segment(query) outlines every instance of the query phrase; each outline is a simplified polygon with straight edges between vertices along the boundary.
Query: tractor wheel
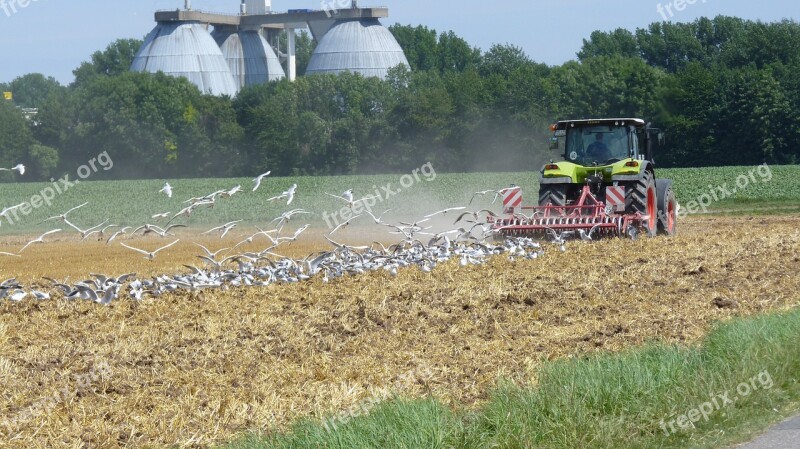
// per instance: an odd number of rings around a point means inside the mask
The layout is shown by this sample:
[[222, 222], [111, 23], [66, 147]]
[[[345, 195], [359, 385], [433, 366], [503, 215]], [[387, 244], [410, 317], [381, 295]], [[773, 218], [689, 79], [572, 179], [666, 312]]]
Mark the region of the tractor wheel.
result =
[[567, 199], [567, 186], [558, 184], [544, 184], [540, 186], [539, 195], [539, 206], [545, 206], [550, 205], [562, 207], [566, 205]]
[[664, 235], [671, 236], [676, 233], [677, 225], [677, 201], [672, 186], [672, 181], [664, 179], [657, 179], [656, 182], [658, 202], [658, 233]]
[[657, 196], [656, 183], [652, 172], [648, 171], [638, 181], [630, 183], [626, 186], [626, 213], [634, 213], [638, 212], [649, 217], [645, 224], [645, 230], [648, 236], [652, 237], [657, 234], [658, 226], [658, 217]]

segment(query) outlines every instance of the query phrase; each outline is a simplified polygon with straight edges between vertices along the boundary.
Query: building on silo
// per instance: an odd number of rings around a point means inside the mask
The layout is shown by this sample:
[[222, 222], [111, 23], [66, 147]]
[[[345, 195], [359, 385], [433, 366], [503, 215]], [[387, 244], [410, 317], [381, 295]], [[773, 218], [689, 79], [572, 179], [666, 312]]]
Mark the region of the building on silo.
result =
[[211, 36], [205, 25], [199, 22], [186, 21], [182, 22], [158, 22], [156, 26], [146, 38], [131, 66], [131, 71], [156, 73], [161, 72], [174, 77], [185, 77], [205, 94], [235, 96], [238, 91], [237, 84], [219, 46]]
[[235, 28], [217, 27], [211, 34], [221, 50], [239, 90], [245, 87], [261, 84], [285, 78], [285, 73], [280, 61], [274, 50], [258, 30], [236, 30]]
[[382, 25], [377, 18], [368, 18], [364, 19], [339, 20], [328, 30], [320, 40], [312, 55], [305, 75], [350, 72], [359, 73], [366, 77], [377, 77], [385, 80], [390, 69], [401, 64], [409, 66], [408, 61], [402, 49], [390, 31]]

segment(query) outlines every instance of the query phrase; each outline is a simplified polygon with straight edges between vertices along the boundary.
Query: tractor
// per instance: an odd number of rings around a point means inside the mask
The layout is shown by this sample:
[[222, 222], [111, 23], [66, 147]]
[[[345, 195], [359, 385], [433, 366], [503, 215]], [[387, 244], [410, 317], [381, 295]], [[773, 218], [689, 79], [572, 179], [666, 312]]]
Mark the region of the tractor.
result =
[[630, 118], [575, 120], [560, 121], [550, 127], [554, 134], [550, 143], [551, 150], [560, 150], [563, 142], [563, 161], [548, 163], [541, 169], [538, 205], [533, 207], [505, 204], [505, 217], [494, 218], [492, 223], [496, 232], [502, 236], [512, 236], [548, 233], [560, 239], [562, 235], [579, 234], [582, 239], [589, 240], [601, 236], [628, 236], [635, 239], [641, 232], [650, 237], [658, 234], [673, 235], [676, 231], [677, 203], [670, 179], [656, 179], [653, 149], [656, 143], [663, 143], [664, 134], [640, 119]]

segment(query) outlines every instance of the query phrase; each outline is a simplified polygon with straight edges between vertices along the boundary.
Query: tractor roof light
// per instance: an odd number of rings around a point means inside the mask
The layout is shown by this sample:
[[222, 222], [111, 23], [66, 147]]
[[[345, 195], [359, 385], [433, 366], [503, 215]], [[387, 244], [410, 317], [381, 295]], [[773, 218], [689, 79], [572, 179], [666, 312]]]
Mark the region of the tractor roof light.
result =
[[550, 131], [555, 132], [557, 129], [557, 124], [551, 124], [549, 128], [550, 128]]
[[626, 163], [625, 166], [628, 167], [638, 168], [640, 164], [636, 161], [630, 161]]
[[559, 166], [556, 164], [549, 164], [545, 166], [545, 171], [555, 170], [559, 170]]

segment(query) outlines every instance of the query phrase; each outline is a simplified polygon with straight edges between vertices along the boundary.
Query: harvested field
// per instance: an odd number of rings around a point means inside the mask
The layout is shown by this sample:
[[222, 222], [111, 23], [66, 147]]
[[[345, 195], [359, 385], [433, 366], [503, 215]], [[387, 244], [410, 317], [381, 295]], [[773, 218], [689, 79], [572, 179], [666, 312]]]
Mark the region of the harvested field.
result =
[[[455, 260], [427, 275], [416, 269], [403, 270], [395, 279], [381, 271], [324, 284], [319, 279], [299, 284], [169, 295], [136, 303], [124, 298], [105, 308], [88, 302], [47, 301], [0, 304], [0, 380], [2, 388], [0, 447], [61, 448], [166, 447], [203, 447], [227, 441], [241, 432], [284, 428], [298, 418], [336, 413], [389, 390], [407, 396], [434, 395], [454, 405], [479, 406], [501, 377], [520, 383], [536, 382], [536, 369], [542, 360], [575, 356], [596, 351], [616, 351], [650, 341], [690, 344], [705, 334], [716, 320], [797, 306], [800, 287], [800, 215], [761, 218], [691, 217], [683, 222], [677, 238], [570, 242], [563, 254], [548, 244], [546, 255], [538, 260], [511, 262], [498, 256], [485, 266], [460, 267]], [[28, 283], [43, 275], [78, 280], [93, 270], [120, 273], [134, 270], [143, 275], [179, 271], [182, 263], [192, 263], [197, 249], [187, 243], [150, 263], [116, 247], [63, 241], [32, 247], [22, 260], [0, 259], [0, 274]], [[301, 256], [322, 243], [314, 238], [292, 248]]]

